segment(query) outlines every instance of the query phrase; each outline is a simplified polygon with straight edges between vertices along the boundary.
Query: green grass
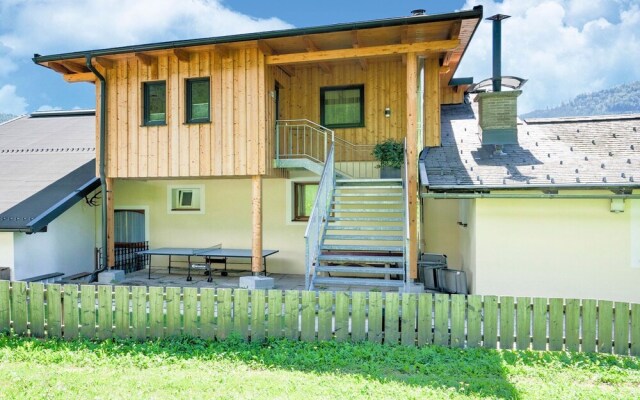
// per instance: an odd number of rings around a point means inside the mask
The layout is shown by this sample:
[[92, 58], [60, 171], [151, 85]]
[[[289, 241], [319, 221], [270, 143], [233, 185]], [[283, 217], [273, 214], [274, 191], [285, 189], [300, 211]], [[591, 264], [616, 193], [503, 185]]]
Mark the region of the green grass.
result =
[[120, 341], [92, 342], [27, 339], [0, 335], [0, 399], [74, 398], [127, 399], [219, 398], [232, 399], [381, 399], [468, 398], [527, 399], [640, 398], [640, 359], [607, 355], [474, 349], [462, 350], [432, 346], [423, 348], [393, 347], [372, 344], [306, 343], [274, 340], [263, 344], [251, 344], [235, 339], [217, 343], [187, 337], [150, 342]]

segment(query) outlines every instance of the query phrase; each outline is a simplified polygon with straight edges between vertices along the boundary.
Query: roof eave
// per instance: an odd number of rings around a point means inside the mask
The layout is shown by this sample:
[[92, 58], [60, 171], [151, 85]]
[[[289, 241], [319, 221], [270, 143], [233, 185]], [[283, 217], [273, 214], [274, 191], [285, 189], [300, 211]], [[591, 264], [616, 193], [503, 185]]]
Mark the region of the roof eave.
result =
[[564, 184], [542, 185], [533, 184], [513, 186], [499, 185], [501, 186], [483, 185], [424, 185], [422, 186], [433, 192], [445, 192], [449, 191], [468, 192], [495, 190], [505, 191], [514, 190], [610, 190], [614, 191], [617, 189], [640, 189], [640, 184], [636, 183], [618, 184], [603, 183], [601, 184], [584, 184], [580, 185], [572, 184]]

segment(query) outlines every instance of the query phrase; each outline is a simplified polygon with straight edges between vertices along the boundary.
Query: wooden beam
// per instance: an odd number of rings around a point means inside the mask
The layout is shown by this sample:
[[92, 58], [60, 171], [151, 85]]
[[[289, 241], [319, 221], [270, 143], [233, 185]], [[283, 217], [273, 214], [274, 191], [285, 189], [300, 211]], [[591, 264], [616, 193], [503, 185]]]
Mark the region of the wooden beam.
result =
[[80, 64], [70, 61], [61, 61], [61, 64], [66, 68], [72, 72], [77, 73], [82, 73], [89, 72], [88, 68], [84, 65]]
[[265, 55], [269, 55], [276, 54], [276, 53], [271, 46], [270, 46], [263, 40], [258, 40], [257, 43], [258, 47]]
[[109, 59], [105, 57], [95, 57], [94, 60], [97, 64], [106, 69], [115, 67], [116, 63], [114, 60]]
[[418, 104], [417, 100], [418, 84], [418, 59], [417, 54], [412, 52], [407, 54], [406, 73], [406, 91], [407, 95], [406, 104], [406, 126], [407, 134], [406, 138], [407, 154], [408, 198], [409, 230], [409, 253], [407, 256], [407, 261], [409, 269], [409, 277], [412, 279], [417, 279], [418, 234], [417, 223], [417, 208], [418, 204], [417, 199], [417, 174], [418, 144]]
[[135, 57], [146, 66], [150, 66], [156, 61], [156, 57], [143, 53], [134, 53]]
[[[316, 52], [320, 51], [320, 50], [310, 38], [306, 36], [302, 37], [308, 52]], [[318, 65], [322, 70], [323, 72], [327, 74], [331, 74], [332, 71], [330, 66], [326, 63], [320, 63]]]
[[251, 179], [252, 181], [252, 264], [251, 269], [254, 275], [255, 275], [263, 270], [262, 245], [262, 177], [259, 175], [253, 175]]
[[88, 82], [95, 83], [96, 79], [96, 76], [91, 72], [83, 72], [85, 73], [64, 74], [63, 77], [65, 81], [70, 83], [83, 82]]
[[[461, 28], [461, 21], [458, 21], [452, 25], [451, 29], [449, 33], [449, 39], [453, 40], [457, 40], [459, 37], [460, 32]], [[448, 51], [450, 52], [447, 52], [444, 58], [442, 65], [445, 66], [449, 66], [453, 53], [453, 51]]]
[[103, 197], [107, 202], [107, 221], [102, 221], [102, 223], [106, 223], [107, 227], [107, 265], [110, 270], [115, 266], [115, 245], [114, 241], [115, 217], [114, 211], [113, 192], [113, 178], [106, 178], [106, 186], [107, 192], [105, 195], [103, 192]]
[[[361, 48], [360, 44], [357, 30], [355, 30], [351, 32], [352, 40], [352, 47], [355, 48]], [[358, 57], [358, 61], [362, 70], [366, 70], [367, 66], [367, 62], [365, 59], [359, 58]]]
[[305, 63], [363, 57], [370, 57], [411, 53], [420, 53], [443, 52], [459, 46], [459, 40], [442, 40], [427, 42], [374, 46], [366, 47], [299, 53], [295, 53], [266, 56], [266, 64], [273, 65]]
[[436, 58], [426, 58], [424, 68], [424, 103], [423, 113], [424, 119], [423, 128], [423, 140], [425, 146], [436, 147], [441, 145], [441, 132], [440, 109], [440, 75], [442, 72], [442, 67], [439, 66], [439, 60]]
[[449, 70], [451, 69], [448, 65], [446, 66], [439, 67], [439, 74], [443, 74], [442, 75], [446, 74], [451, 71]]
[[190, 52], [183, 49], [174, 49], [173, 52], [173, 54], [177, 57], [179, 61], [185, 62], [189, 62], [190, 60]]
[[286, 74], [290, 77], [294, 77], [295, 75], [295, 71], [294, 67], [289, 66], [285, 65], [279, 65], [278, 67], [283, 70], [285, 74]]
[[60, 63], [56, 62], [48, 62], [48, 67], [57, 72], [63, 74], [69, 74], [73, 72], [71, 71]]

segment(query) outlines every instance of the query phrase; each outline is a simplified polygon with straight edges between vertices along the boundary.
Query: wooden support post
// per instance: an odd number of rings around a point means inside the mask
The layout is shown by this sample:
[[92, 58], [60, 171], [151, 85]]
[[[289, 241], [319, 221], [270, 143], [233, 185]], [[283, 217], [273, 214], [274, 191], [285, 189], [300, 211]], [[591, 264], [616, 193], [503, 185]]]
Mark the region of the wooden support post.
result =
[[252, 176], [252, 230], [253, 234], [252, 239], [252, 271], [254, 276], [263, 270], [262, 245], [262, 178], [259, 174]]
[[107, 265], [110, 270], [115, 266], [115, 251], [114, 236], [115, 222], [113, 194], [113, 178], [106, 178], [107, 195], [103, 194], [105, 196], [107, 203], [107, 222], [106, 220], [107, 228]]
[[424, 78], [425, 85], [424, 96], [424, 108], [423, 112], [424, 118], [424, 145], [432, 147], [441, 145], [441, 131], [440, 108], [440, 68], [438, 58], [434, 57], [425, 59]]
[[409, 231], [409, 253], [407, 256], [407, 260], [409, 268], [409, 277], [412, 279], [417, 279], [417, 237], [418, 233], [417, 228], [417, 179], [418, 141], [418, 111], [417, 107], [418, 77], [418, 59], [416, 53], [407, 53], [406, 71], [407, 93], [406, 111], [407, 119], [406, 123], [407, 139], [408, 197]]

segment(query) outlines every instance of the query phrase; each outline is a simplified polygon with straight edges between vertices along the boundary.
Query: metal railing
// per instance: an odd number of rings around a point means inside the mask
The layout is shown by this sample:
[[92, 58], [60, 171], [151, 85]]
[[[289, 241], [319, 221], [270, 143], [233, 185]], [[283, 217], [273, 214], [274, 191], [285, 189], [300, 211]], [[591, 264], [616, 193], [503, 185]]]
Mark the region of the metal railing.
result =
[[372, 152], [374, 145], [357, 145], [335, 136], [335, 131], [305, 119], [298, 119], [294, 120], [277, 120], [276, 125], [276, 161], [295, 159], [307, 159], [319, 164], [326, 163], [329, 145], [334, 144], [334, 151], [335, 169], [342, 176], [357, 178], [376, 178], [379, 173]]
[[403, 238], [404, 242], [403, 251], [404, 275], [405, 285], [408, 285], [411, 279], [409, 274], [408, 257], [410, 253], [410, 241], [409, 218], [409, 190], [408, 167], [408, 159], [406, 139], [405, 137], [404, 144], [404, 162], [401, 171], [403, 194], [403, 201], [404, 205], [403, 210]]
[[330, 212], [331, 202], [335, 186], [334, 149], [333, 143], [331, 144], [328, 153], [311, 214], [309, 218], [305, 234], [305, 244], [306, 248], [305, 261], [306, 266], [305, 275], [305, 288], [312, 291], [312, 278], [315, 274], [315, 268], [322, 244], [322, 237], [328, 217]]

